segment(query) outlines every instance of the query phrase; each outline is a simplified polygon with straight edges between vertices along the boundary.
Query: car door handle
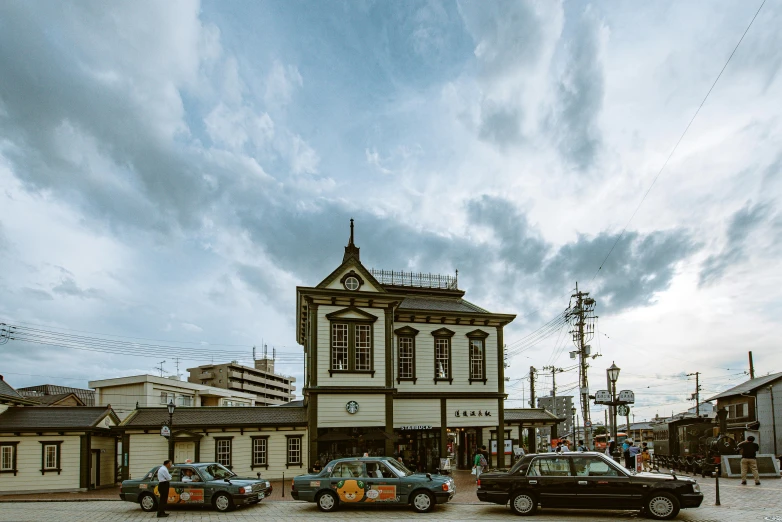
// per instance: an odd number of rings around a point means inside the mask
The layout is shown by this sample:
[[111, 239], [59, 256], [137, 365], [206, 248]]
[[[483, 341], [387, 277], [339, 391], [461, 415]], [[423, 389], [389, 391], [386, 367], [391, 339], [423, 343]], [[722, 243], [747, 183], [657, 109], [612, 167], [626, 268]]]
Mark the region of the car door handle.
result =
[[578, 481], [578, 485], [582, 485], [583, 486], [588, 485], [588, 481]]
[[530, 479], [529, 484], [537, 484], [537, 480], [531, 480]]

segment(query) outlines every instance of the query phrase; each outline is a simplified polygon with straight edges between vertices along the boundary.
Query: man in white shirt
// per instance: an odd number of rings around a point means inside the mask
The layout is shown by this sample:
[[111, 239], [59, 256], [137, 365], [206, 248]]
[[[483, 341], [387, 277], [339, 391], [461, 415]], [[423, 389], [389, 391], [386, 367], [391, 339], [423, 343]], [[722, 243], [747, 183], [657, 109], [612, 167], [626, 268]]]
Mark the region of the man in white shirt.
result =
[[158, 492], [160, 496], [158, 504], [158, 510], [157, 517], [161, 518], [170, 516], [165, 511], [167, 503], [170, 486], [170, 481], [173, 480], [169, 471], [172, 465], [171, 460], [165, 460], [162, 466], [158, 470], [157, 476], [158, 480]]

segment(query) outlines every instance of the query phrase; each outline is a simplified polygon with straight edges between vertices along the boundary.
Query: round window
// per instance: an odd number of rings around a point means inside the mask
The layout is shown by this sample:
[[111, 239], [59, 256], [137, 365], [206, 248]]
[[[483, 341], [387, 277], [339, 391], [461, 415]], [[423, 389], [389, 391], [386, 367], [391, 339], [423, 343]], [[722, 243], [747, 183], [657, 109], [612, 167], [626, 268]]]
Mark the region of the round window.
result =
[[345, 280], [344, 285], [347, 289], [353, 291], [358, 289], [360, 285], [359, 281], [356, 277], [350, 276]]

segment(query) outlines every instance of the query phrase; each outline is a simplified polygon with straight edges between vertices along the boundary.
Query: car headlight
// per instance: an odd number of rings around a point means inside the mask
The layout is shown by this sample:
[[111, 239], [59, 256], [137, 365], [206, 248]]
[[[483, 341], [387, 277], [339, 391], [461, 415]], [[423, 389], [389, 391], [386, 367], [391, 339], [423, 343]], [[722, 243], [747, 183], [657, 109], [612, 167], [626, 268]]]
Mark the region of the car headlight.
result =
[[270, 484], [267, 480], [264, 484], [264, 488], [269, 488], [270, 486]]
[[700, 486], [697, 482], [693, 484], [693, 492], [697, 493], [701, 493], [701, 488]]
[[246, 488], [242, 487], [240, 487], [239, 490], [239, 494], [245, 494], [247, 492]]

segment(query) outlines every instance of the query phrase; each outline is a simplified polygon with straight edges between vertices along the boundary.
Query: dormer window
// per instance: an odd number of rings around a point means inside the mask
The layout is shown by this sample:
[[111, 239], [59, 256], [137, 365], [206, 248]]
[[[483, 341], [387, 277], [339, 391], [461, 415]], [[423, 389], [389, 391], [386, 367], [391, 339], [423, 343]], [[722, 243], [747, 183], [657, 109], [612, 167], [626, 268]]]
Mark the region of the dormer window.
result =
[[355, 291], [356, 290], [360, 287], [360, 283], [356, 277], [351, 276], [346, 279], [344, 285], [347, 290]]

